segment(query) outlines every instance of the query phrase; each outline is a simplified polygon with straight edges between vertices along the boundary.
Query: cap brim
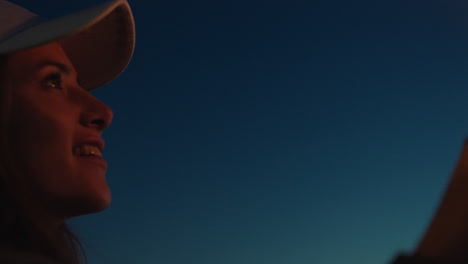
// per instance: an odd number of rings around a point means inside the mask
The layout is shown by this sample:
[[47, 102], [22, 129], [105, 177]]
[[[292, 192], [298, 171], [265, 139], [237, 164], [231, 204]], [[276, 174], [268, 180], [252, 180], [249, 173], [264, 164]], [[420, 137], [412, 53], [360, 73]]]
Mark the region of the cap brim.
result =
[[16, 51], [32, 48], [56, 41], [61, 44], [77, 71], [83, 88], [90, 91], [106, 84], [122, 73], [127, 66], [133, 54], [135, 42], [135, 25], [130, 7], [126, 0], [115, 0], [63, 17], [46, 21], [25, 30], [4, 41], [0, 47], [0, 55]]

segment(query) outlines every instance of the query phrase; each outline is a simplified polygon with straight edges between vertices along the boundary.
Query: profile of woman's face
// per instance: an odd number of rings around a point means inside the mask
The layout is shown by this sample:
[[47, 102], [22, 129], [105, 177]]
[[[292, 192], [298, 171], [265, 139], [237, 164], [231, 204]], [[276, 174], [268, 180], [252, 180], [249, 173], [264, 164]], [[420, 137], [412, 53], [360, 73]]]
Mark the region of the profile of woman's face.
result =
[[80, 148], [87, 144], [92, 145], [101, 138], [102, 133], [110, 124], [113, 114], [110, 108], [98, 100], [79, 85], [77, 72], [59, 43], [52, 43], [43, 46], [10, 54], [7, 58], [7, 77], [11, 82], [13, 98], [12, 113], [12, 137], [10, 141], [13, 147], [14, 158], [19, 164], [18, 168], [32, 190], [34, 196], [47, 213], [65, 219], [79, 215], [102, 211], [110, 205], [111, 194], [105, 178], [107, 165], [96, 156], [84, 156], [86, 154], [97, 155], [94, 147], [88, 146], [87, 150]]

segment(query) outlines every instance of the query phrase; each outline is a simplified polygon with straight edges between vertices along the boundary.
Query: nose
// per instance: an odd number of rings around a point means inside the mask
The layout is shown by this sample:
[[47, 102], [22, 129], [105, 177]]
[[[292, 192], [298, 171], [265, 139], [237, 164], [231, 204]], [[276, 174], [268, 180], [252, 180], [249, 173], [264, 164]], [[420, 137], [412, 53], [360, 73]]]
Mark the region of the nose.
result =
[[98, 131], [102, 131], [108, 127], [111, 123], [113, 118], [113, 111], [106, 105], [96, 98], [90, 94], [88, 94], [87, 99], [88, 99], [86, 105], [85, 109], [82, 114], [80, 122], [83, 126], [97, 129]]

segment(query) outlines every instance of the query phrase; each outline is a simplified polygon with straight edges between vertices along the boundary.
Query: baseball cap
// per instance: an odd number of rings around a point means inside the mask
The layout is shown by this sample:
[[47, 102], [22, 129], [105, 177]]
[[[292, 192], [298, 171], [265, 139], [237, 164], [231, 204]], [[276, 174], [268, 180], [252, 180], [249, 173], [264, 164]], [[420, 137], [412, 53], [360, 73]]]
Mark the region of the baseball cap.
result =
[[24, 8], [4, 0], [0, 0], [0, 56], [13, 52], [41, 46], [56, 41], [61, 44], [80, 76], [81, 85], [87, 90], [91, 91], [108, 83], [122, 73], [129, 63], [134, 51], [135, 41], [135, 28], [134, 21], [130, 6], [126, 0], [115, 0], [102, 3], [93, 7], [51, 20], [44, 19]]

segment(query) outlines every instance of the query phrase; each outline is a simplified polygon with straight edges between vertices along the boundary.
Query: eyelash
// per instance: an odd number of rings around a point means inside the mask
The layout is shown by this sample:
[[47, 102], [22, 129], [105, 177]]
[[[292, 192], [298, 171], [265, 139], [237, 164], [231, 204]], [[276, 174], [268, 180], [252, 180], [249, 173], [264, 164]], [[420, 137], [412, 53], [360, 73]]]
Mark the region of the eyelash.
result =
[[[63, 89], [61, 85], [62, 83], [62, 74], [58, 72], [56, 72], [47, 76], [44, 80], [44, 82], [43, 82], [46, 87], [49, 88]], [[54, 87], [52, 87], [48, 85], [50, 81], [52, 81], [57, 85]]]

